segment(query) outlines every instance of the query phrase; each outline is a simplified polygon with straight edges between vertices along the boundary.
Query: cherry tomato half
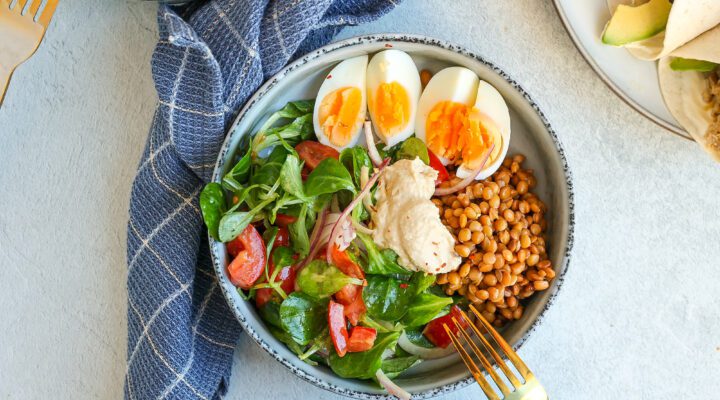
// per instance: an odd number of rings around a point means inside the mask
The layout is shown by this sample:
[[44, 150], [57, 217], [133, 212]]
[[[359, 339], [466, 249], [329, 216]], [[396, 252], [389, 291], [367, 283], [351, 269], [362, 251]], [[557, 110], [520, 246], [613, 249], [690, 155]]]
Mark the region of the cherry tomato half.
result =
[[274, 247], [284, 247], [289, 246], [290, 242], [290, 238], [288, 228], [284, 226], [280, 226], [274, 242]]
[[353, 278], [364, 279], [365, 277], [364, 273], [359, 265], [354, 262], [347, 253], [346, 251], [340, 251], [336, 245], [333, 245], [331, 255], [332, 263], [345, 274]]
[[436, 170], [438, 173], [438, 175], [435, 182], [436, 186], [441, 183], [449, 179], [449, 174], [447, 170], [436, 155], [429, 149], [428, 150], [429, 162], [429, 166]]
[[357, 288], [355, 296], [353, 300], [347, 304], [344, 304], [344, 314], [350, 323], [350, 324], [354, 326], [358, 324], [363, 315], [366, 313], [367, 309], [362, 296], [363, 287], [355, 285], [351, 285], [356, 288]]
[[[233, 242], [238, 241], [231, 246], [237, 253], [233, 260], [227, 268], [231, 283], [234, 285], [243, 289], [248, 289], [255, 284], [264, 270], [266, 258], [266, 248], [261, 236], [253, 225], [248, 225], [245, 229]], [[228, 252], [230, 252], [230, 246], [228, 246]]]
[[275, 221], [278, 226], [282, 227], [286, 227], [291, 224], [297, 221], [297, 217], [280, 213], [279, 212], [276, 216], [276, 220]]
[[[275, 282], [281, 282], [280, 286], [286, 294], [292, 293], [295, 289], [296, 271], [293, 265], [289, 265], [282, 268], [276, 276]], [[257, 289], [255, 293], [255, 304], [259, 307], [272, 300], [276, 291], [271, 288], [264, 288], [260, 289]], [[273, 261], [273, 257], [271, 257], [268, 264], [268, 272], [270, 277], [274, 274], [275, 266]], [[279, 295], [277, 297], [279, 300]]]
[[332, 157], [332, 158], [339, 159], [339, 152], [333, 148], [314, 141], [304, 141], [295, 146], [295, 149], [300, 157], [310, 169], [316, 168], [324, 159]]
[[461, 311], [455, 304], [447, 315], [437, 318], [429, 322], [423, 331], [423, 333], [428, 340], [436, 346], [443, 348], [447, 348], [451, 341], [444, 327], [446, 324], [454, 334], [458, 335], [458, 329], [452, 320], [453, 316], [460, 324], [467, 323], [462, 316]]
[[331, 339], [338, 355], [343, 358], [347, 351], [348, 333], [344, 313], [344, 306], [331, 300], [329, 301], [328, 316], [328, 321]]
[[356, 326], [351, 329], [348, 342], [347, 351], [350, 352], [360, 352], [370, 350], [373, 346], [377, 336], [377, 331], [373, 328], [358, 326]]

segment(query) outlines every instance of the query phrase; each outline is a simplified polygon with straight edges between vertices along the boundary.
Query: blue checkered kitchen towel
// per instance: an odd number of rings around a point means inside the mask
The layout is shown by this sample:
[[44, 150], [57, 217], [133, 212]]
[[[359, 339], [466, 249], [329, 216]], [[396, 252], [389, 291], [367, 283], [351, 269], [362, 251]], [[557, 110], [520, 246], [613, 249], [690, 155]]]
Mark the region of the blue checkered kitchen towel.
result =
[[146, 147], [132, 190], [128, 231], [128, 346], [125, 397], [129, 399], [182, 398], [216, 399], [226, 392], [235, 345], [240, 333], [240, 327], [225, 302], [211, 266], [205, 232], [198, 204], [198, 196], [204, 183], [209, 180], [228, 125], [251, 94], [290, 60], [328, 42], [345, 25], [362, 23], [376, 18], [391, 10], [397, 0], [213, 0], [205, 3], [189, 16], [181, 16], [182, 10], [161, 6], [158, 13], [160, 39], [152, 59], [152, 69], [159, 100]]

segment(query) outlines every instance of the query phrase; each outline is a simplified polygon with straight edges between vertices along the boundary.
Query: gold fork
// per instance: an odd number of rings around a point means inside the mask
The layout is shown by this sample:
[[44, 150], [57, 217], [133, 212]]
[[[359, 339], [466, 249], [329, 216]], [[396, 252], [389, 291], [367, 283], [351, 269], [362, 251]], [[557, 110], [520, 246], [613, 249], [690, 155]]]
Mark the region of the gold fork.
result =
[[46, 4], [40, 13], [38, 12], [44, 0], [32, 0], [27, 11], [23, 13], [29, 0], [17, 0], [13, 6], [12, 0], [0, 0], [0, 106], [2, 104], [10, 78], [16, 67], [31, 57], [38, 47], [50, 22], [59, 0], [45, 0]]
[[[463, 321], [458, 321], [455, 317], [451, 318], [458, 329], [459, 336], [455, 334], [446, 323], [444, 327], [451, 339], [454, 346], [487, 397], [492, 400], [547, 400], [548, 396], [539, 382], [525, 364], [502, 337], [471, 304], [470, 308], [480, 324], [518, 371], [524, 381], [522, 384], [478, 327], [472, 323], [465, 312], [461, 312]], [[472, 356], [463, 345], [463, 339], [502, 394], [502, 398], [497, 394], [485, 377], [482, 370], [476, 363]], [[485, 355], [488, 352], [515, 390], [510, 390], [502, 378]], [[481, 342], [484, 352], [479, 348], [475, 341]]]

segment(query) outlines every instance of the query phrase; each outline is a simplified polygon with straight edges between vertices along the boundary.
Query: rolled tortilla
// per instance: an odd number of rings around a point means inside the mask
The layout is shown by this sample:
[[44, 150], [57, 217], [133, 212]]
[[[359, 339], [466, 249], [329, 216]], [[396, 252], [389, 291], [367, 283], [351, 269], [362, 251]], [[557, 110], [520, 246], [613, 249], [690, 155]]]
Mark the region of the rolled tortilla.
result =
[[676, 50], [672, 52], [672, 56], [698, 60], [707, 61], [720, 64], [720, 24], [714, 28], [704, 33]]
[[[720, 24], [720, 0], [675, 0], [671, 9], [665, 31], [648, 39], [626, 45], [626, 49], [637, 58], [645, 60], [655, 60], [667, 56], [680, 47]], [[644, 3], [648, 0], [608, 0], [608, 8], [613, 13], [619, 4], [636, 6]]]
[[720, 162], [720, 149], [710, 146], [706, 137], [707, 130], [712, 121], [710, 105], [702, 99], [702, 94], [706, 87], [705, 74], [695, 71], [675, 71], [670, 68], [671, 57], [665, 57], [658, 61], [658, 74], [661, 91], [667, 108], [679, 123], [683, 126], [696, 142], [700, 144], [716, 161]]

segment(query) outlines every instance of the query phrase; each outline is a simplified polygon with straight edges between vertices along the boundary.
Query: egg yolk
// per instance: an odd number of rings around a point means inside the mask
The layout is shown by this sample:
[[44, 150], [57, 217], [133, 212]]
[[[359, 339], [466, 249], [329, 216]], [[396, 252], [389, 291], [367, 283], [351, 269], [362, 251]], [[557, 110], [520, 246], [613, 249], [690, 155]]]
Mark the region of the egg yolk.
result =
[[[443, 101], [435, 105], [430, 112], [426, 121], [426, 138], [428, 147], [437, 155], [445, 158], [458, 165], [462, 165], [469, 169], [477, 168], [488, 150], [493, 143], [501, 138], [498, 128], [492, 120], [483, 113], [473, 107], [460, 103], [448, 101]], [[492, 162], [499, 152], [501, 146], [496, 145], [488, 162]]]
[[359, 88], [355, 87], [344, 87], [335, 90], [326, 95], [321, 102], [318, 115], [320, 124], [325, 135], [332, 144], [339, 147], [345, 146], [350, 140], [356, 128], [356, 124], [361, 110], [362, 94]]
[[404, 87], [394, 80], [393, 82], [387, 83], [382, 83], [378, 87], [374, 97], [370, 99], [369, 106], [380, 136], [387, 138], [394, 136], [407, 126], [410, 116], [410, 101], [409, 96]]

